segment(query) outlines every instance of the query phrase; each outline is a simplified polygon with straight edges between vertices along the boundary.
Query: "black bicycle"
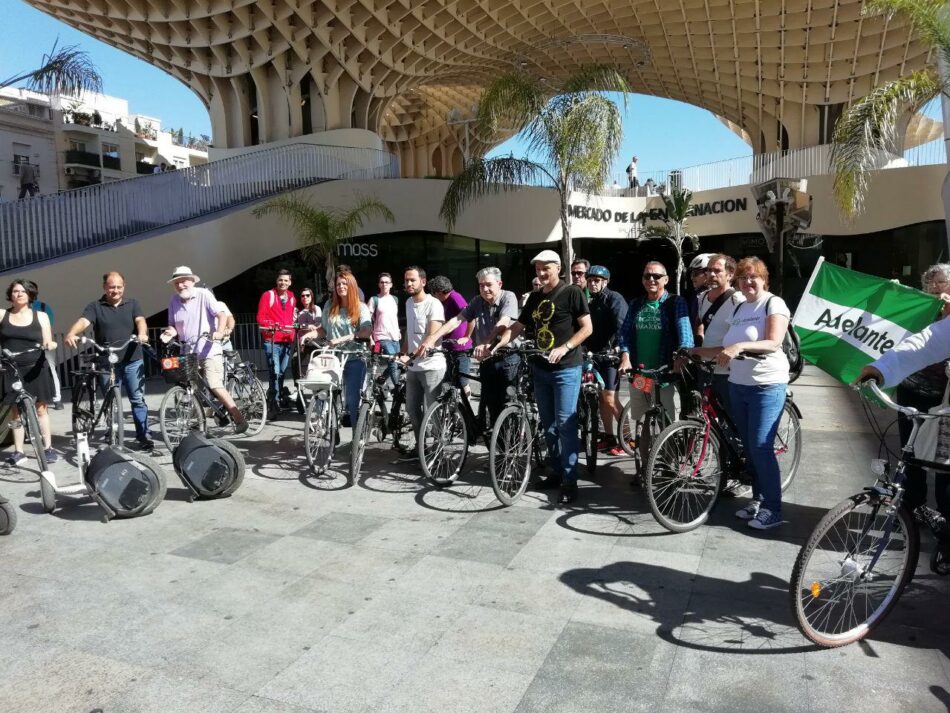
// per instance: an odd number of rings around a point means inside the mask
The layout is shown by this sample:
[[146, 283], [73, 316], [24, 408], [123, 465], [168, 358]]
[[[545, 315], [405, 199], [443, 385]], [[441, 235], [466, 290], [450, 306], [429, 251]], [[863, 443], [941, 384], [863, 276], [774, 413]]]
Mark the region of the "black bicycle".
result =
[[632, 418], [632, 401], [627, 402], [617, 423], [617, 440], [623, 450], [634, 458], [636, 483], [641, 479], [647, 456], [642, 446], [644, 434], [650, 444], [654, 442], [661, 431], [673, 422], [675, 415], [668, 412], [660, 397], [661, 389], [671, 386], [671, 367], [667, 364], [655, 369], [638, 368], [629, 372], [622, 372], [620, 376], [626, 376], [632, 389], [643, 392], [649, 399], [649, 407], [642, 417], [636, 420]]
[[605, 385], [602, 377], [596, 368], [595, 362], [605, 363], [615, 367], [619, 364], [619, 356], [613, 351], [595, 353], [585, 350], [583, 356], [581, 388], [578, 401], [578, 417], [581, 441], [584, 449], [588, 473], [592, 476], [596, 474], [600, 428], [600, 401]]
[[[74, 433], [82, 432], [94, 437], [101, 423], [103, 427], [102, 439], [107, 445], [122, 447], [124, 443], [124, 414], [121, 393], [121, 382], [116, 379], [116, 366], [120, 360], [119, 353], [125, 351], [130, 344], [139, 341], [133, 336], [119, 346], [100, 345], [86, 337], [80, 337], [80, 343], [92, 347], [96, 353], [79, 356], [81, 369], [70, 371], [76, 380], [72, 390], [72, 429]], [[105, 378], [104, 393], [100, 404], [99, 391], [99, 380]], [[105, 359], [105, 368], [101, 368], [103, 355]]]
[[267, 400], [265, 390], [257, 376], [254, 364], [246, 360], [242, 360], [239, 353], [235, 350], [224, 350], [225, 376], [225, 386], [248, 423], [248, 429], [245, 433], [246, 436], [257, 436], [262, 430], [267, 420]]
[[361, 393], [361, 401], [353, 437], [350, 470], [351, 481], [355, 482], [360, 474], [366, 447], [374, 437], [380, 443], [391, 437], [394, 449], [405, 450], [413, 427], [404, 409], [405, 399], [405, 380], [404, 375], [391, 390], [392, 398], [391, 405], [387, 405], [386, 396], [387, 392], [386, 385], [390, 380], [389, 364], [394, 363], [400, 366], [399, 355], [389, 355], [381, 353], [370, 353], [364, 356], [367, 363], [367, 374]]

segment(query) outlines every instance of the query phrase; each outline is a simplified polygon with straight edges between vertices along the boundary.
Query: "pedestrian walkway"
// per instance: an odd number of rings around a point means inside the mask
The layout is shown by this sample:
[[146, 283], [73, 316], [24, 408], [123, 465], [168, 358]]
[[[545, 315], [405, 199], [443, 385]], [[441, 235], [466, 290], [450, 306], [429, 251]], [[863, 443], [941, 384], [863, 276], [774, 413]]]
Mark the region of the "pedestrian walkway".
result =
[[[19, 509], [19, 528], [0, 543], [0, 709], [3, 713], [121, 711], [272, 713], [420, 711], [456, 712], [803, 711], [820, 713], [866, 705], [880, 711], [944, 712], [950, 702], [950, 581], [931, 575], [923, 554], [917, 576], [895, 612], [871, 640], [841, 650], [816, 651], [796, 632], [786, 585], [797, 550], [825, 509], [874, 480], [866, 465], [877, 449], [854, 394], [810, 369], [793, 389], [805, 415], [803, 463], [783, 511], [789, 523], [768, 533], [753, 533], [731, 515], [740, 501], [722, 501], [708, 526], [682, 535], [669, 534], [654, 523], [642, 492], [629, 487], [631, 461], [611, 458], [593, 482], [583, 480], [577, 507], [556, 509], [546, 493], [530, 493], [517, 507], [501, 508], [490, 491], [484, 448], [475, 449], [462, 483], [442, 491], [426, 486], [412, 464], [399, 464], [384, 446], [370, 446], [360, 483], [346, 489], [343, 477], [307, 478], [299, 416], [276, 422], [255, 438], [237, 440], [250, 466], [243, 487], [227, 501], [189, 503], [172, 473], [167, 500], [148, 518], [104, 524], [94, 503], [68, 505], [51, 517], [41, 512], [35, 471], [0, 467], [0, 489]], [[68, 432], [68, 410], [53, 413], [56, 432]], [[59, 462], [56, 472], [69, 474], [69, 462]]]

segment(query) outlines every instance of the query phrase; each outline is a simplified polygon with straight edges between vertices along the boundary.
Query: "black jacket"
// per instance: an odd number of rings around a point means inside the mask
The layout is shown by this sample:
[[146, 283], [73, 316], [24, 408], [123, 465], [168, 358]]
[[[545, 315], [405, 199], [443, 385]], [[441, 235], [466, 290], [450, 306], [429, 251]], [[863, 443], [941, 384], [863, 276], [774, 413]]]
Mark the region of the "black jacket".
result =
[[588, 350], [596, 352], [615, 346], [616, 342], [616, 337], [625, 319], [628, 308], [627, 303], [620, 294], [605, 287], [599, 294], [592, 294], [589, 302], [589, 306], [593, 330], [592, 335], [585, 341], [584, 345]]

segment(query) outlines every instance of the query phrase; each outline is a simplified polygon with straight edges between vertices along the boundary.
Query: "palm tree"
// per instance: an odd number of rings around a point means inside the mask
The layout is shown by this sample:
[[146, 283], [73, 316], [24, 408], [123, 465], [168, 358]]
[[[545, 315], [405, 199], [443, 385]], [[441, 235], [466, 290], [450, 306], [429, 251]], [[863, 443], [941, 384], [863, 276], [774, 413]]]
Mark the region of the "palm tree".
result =
[[102, 92], [102, 79], [86, 52], [79, 49], [78, 45], [72, 45], [57, 49], [58, 38], [49, 53], [43, 56], [42, 65], [37, 69], [0, 81], [0, 88], [26, 81], [28, 89], [48, 95], [60, 94], [72, 96], [78, 96], [85, 92]]
[[573, 257], [567, 199], [573, 189], [593, 193], [603, 186], [621, 146], [622, 121], [619, 109], [603, 92], [614, 91], [626, 93], [630, 91], [628, 83], [618, 70], [604, 65], [591, 65], [584, 67], [561, 84], [554, 87], [538, 78], [517, 71], [501, 75], [486, 88], [481, 97], [476, 118], [479, 135], [490, 137], [513, 131], [519, 132], [527, 142], [529, 154], [540, 154], [541, 161], [513, 157], [473, 158], [450, 184], [439, 212], [451, 232], [459, 216], [469, 204], [487, 195], [516, 190], [529, 185], [550, 185], [558, 192], [562, 233], [562, 261], [568, 265]]
[[889, 17], [899, 16], [907, 20], [921, 38], [935, 50], [934, 54], [943, 68], [928, 67], [878, 87], [848, 109], [836, 123], [831, 152], [831, 162], [834, 169], [834, 194], [842, 212], [850, 218], [860, 213], [867, 193], [871, 171], [880, 165], [882, 155], [892, 154], [901, 146], [903, 121], [908, 112], [916, 112], [933, 99], [949, 91], [945, 67], [950, 66], [950, 19], [946, 0], [866, 0], [863, 10], [864, 14], [883, 14]]
[[317, 271], [324, 267], [328, 286], [332, 284], [336, 269], [336, 253], [338, 244], [350, 240], [366, 221], [375, 217], [392, 224], [396, 219], [390, 209], [374, 197], [358, 196], [355, 205], [349, 209], [324, 207], [312, 204], [296, 196], [281, 196], [269, 200], [253, 210], [254, 217], [260, 218], [272, 213], [289, 224], [296, 235], [304, 261]]
[[676, 276], [676, 292], [680, 294], [682, 287], [681, 279], [684, 266], [683, 257], [683, 250], [685, 243], [689, 242], [692, 250], [699, 250], [699, 236], [687, 232], [687, 225], [688, 217], [692, 214], [691, 191], [676, 186], [668, 193], [661, 188], [659, 193], [665, 205], [665, 217], [662, 225], [648, 227], [637, 234], [638, 240], [655, 239], [661, 239], [669, 241], [676, 251], [677, 255]]

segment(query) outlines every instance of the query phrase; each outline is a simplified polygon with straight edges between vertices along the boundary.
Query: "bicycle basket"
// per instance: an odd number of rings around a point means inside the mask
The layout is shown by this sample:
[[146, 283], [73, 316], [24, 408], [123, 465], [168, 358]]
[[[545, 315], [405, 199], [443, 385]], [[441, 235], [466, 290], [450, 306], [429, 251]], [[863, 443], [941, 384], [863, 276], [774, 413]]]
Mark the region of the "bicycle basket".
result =
[[164, 379], [167, 383], [176, 384], [183, 384], [198, 381], [199, 373], [198, 359], [197, 354], [191, 354], [162, 357], [160, 362]]
[[335, 354], [327, 352], [314, 352], [311, 356], [308, 366], [305, 379], [301, 380], [301, 385], [310, 388], [318, 388], [333, 385], [337, 386], [341, 384], [343, 365], [339, 357]]

